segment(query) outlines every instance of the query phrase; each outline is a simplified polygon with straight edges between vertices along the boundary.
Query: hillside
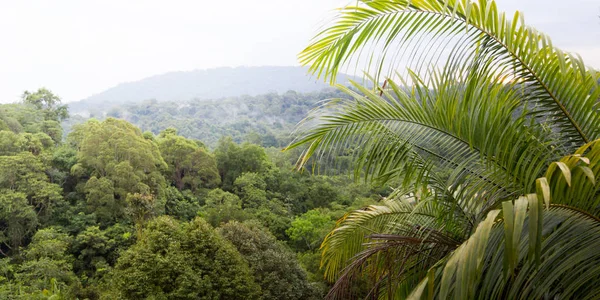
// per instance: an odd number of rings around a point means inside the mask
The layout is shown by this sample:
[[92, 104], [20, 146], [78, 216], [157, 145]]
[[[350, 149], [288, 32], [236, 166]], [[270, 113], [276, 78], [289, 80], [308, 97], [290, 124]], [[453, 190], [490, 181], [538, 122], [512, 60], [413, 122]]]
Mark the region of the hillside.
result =
[[[200, 140], [212, 149], [220, 138], [226, 136], [232, 137], [235, 142], [242, 142], [247, 141], [267, 147], [283, 147], [291, 141], [291, 135], [297, 123], [305, 117], [309, 111], [319, 105], [320, 101], [327, 99], [348, 97], [342, 92], [333, 88], [327, 88], [317, 92], [301, 93], [294, 91], [288, 91], [284, 93], [270, 93], [253, 96], [248, 95], [210, 100], [170, 101], [145, 100], [139, 103], [114, 104], [107, 112], [94, 115], [98, 120], [108, 117], [123, 119], [139, 127], [144, 131], [152, 131], [155, 135], [168, 128], [174, 128], [184, 137]], [[87, 120], [87, 116], [75, 115], [63, 123], [66, 132], [70, 132], [72, 126]]]
[[[319, 91], [329, 86], [324, 82], [308, 75], [305, 67], [238, 67], [236, 68], [220, 68], [204, 70], [197, 70], [186, 72], [172, 72], [154, 76], [133, 82], [123, 83], [100, 93], [76, 102], [69, 103], [71, 113], [83, 115], [96, 114], [105, 112], [117, 105], [136, 103], [153, 99], [159, 102], [170, 101], [178, 102], [196, 99], [201, 100], [248, 95], [252, 96], [269, 93], [283, 93], [292, 90], [303, 93]], [[342, 74], [338, 78], [338, 83], [346, 83], [350, 77]]]

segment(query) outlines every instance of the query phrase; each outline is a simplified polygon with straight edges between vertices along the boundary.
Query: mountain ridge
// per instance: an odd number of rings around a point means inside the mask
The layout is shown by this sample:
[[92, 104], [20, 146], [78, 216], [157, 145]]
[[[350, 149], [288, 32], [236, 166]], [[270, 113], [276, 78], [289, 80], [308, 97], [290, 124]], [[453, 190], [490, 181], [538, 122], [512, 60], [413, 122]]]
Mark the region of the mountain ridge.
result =
[[[151, 76], [135, 81], [121, 83], [104, 91], [79, 101], [68, 103], [72, 114], [86, 115], [93, 111], [97, 113], [107, 111], [113, 107], [118, 105], [139, 103], [146, 100], [155, 100], [159, 102], [173, 101], [177, 102], [193, 100], [206, 100], [240, 96], [245, 95], [254, 96], [273, 92], [281, 94], [291, 90], [303, 93], [319, 91], [331, 86], [322, 80], [310, 75], [307, 67], [289, 66], [264, 66], [260, 67], [225, 67], [187, 71], [176, 71]], [[358, 80], [354, 77], [344, 74], [339, 74], [336, 83], [347, 84], [349, 79]]]

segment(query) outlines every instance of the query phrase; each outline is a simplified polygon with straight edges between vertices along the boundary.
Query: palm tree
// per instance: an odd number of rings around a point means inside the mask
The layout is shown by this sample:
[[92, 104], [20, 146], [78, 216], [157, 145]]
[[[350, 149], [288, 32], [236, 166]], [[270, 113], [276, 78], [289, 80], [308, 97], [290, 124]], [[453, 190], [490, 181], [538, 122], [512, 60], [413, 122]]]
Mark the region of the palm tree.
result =
[[349, 149], [356, 153], [355, 176], [396, 187], [395, 192], [379, 204], [346, 214], [322, 243], [322, 263], [327, 279], [335, 282], [327, 297], [345, 299], [353, 297], [349, 287], [359, 280], [370, 282], [369, 297], [387, 298], [472, 299], [591, 299], [600, 296], [600, 203], [600, 185], [596, 181], [600, 172], [600, 91], [597, 74], [577, 56], [554, 47], [549, 37], [526, 25], [519, 11], [510, 18], [498, 11], [494, 1], [448, 0], [360, 0], [354, 5], [341, 8], [330, 26], [321, 31], [300, 55], [300, 59], [317, 76], [333, 82], [339, 70], [366, 65], [369, 84], [353, 82], [351, 88], [340, 86], [352, 99], [333, 99], [315, 110], [300, 126], [297, 139], [288, 148], [307, 146], [298, 162], [299, 169], [312, 158], [326, 159]]

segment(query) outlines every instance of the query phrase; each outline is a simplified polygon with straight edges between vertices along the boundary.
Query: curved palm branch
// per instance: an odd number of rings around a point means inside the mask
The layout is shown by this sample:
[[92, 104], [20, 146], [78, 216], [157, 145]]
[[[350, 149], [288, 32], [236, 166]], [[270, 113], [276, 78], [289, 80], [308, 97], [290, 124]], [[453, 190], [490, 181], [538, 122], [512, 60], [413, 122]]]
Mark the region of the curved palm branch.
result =
[[[405, 299], [418, 278], [424, 278], [413, 292], [412, 297], [417, 298], [434, 293], [438, 299], [505, 298], [512, 299], [521, 294], [524, 299], [537, 299], [545, 295], [584, 298], [597, 292], [592, 283], [600, 278], [600, 255], [589, 252], [600, 245], [600, 220], [598, 216], [588, 213], [584, 209], [597, 206], [600, 195], [600, 185], [594, 180], [600, 173], [600, 140], [581, 146], [576, 152], [550, 165], [545, 176], [536, 180], [536, 194], [529, 194], [516, 200], [502, 203], [502, 208], [490, 211], [485, 219], [479, 223], [473, 234], [469, 236], [469, 223], [459, 206], [452, 208], [447, 205], [452, 202], [427, 195], [419, 197], [409, 196], [386, 199], [382, 204], [349, 213], [339, 221], [336, 229], [329, 234], [323, 243], [323, 264], [328, 279], [337, 280], [328, 297], [341, 299], [348, 298], [351, 291], [348, 287], [362, 273], [373, 278], [374, 284], [371, 292], [380, 297], [389, 296]], [[453, 210], [458, 217], [451, 220], [440, 218]], [[543, 202], [551, 209], [543, 210]], [[562, 269], [555, 272], [556, 265]]]
[[[532, 227], [532, 217], [526, 215], [527, 200], [523, 199], [514, 211], [514, 219], [507, 223], [507, 210], [503, 209], [504, 218], [495, 223], [494, 220], [499, 211], [495, 210], [480, 226], [469, 240], [459, 247], [443, 264], [430, 270], [428, 275], [417, 287], [409, 299], [421, 299], [427, 296], [442, 299], [551, 299], [558, 297], [562, 299], [592, 299], [600, 294], [600, 287], [596, 284], [600, 277], [600, 254], [597, 250], [600, 245], [600, 220], [566, 206], [552, 206], [543, 213], [543, 220], [540, 224], [542, 243], [531, 241], [531, 231], [521, 229]], [[531, 245], [539, 245], [539, 257], [532, 259]]]
[[552, 134], [543, 128], [525, 125], [528, 115], [524, 112], [514, 118], [518, 108], [518, 93], [514, 89], [473, 76], [465, 83], [453, 83], [446, 81], [438, 85], [433, 92], [423, 86], [415, 86], [416, 91], [409, 92], [402, 89], [392, 80], [388, 81], [391, 87], [391, 91], [383, 91], [381, 95], [355, 84], [357, 92], [342, 87], [353, 99], [334, 100], [328, 110], [319, 111], [319, 123], [303, 133], [298, 142], [291, 144], [289, 149], [308, 143], [309, 147], [300, 161], [301, 166], [314, 154], [323, 155], [340, 152], [350, 145], [358, 145], [356, 173], [364, 172], [368, 176], [386, 181], [395, 176], [409, 177], [414, 174], [426, 179], [428, 187], [432, 187], [431, 174], [447, 173], [443, 185], [461, 189], [464, 199], [482, 200], [473, 196], [486, 191], [485, 197], [486, 207], [527, 192], [533, 188], [535, 179], [540, 176], [548, 161], [560, 157]]
[[374, 205], [349, 213], [339, 220], [335, 230], [326, 237], [321, 247], [323, 255], [322, 264], [325, 270], [326, 280], [337, 280], [327, 297], [344, 299], [351, 298], [353, 291], [350, 287], [358, 280], [363, 279], [363, 272], [373, 282], [371, 294], [379, 294], [384, 291], [402, 289], [405, 297], [418, 282], [426, 270], [457, 247], [465, 240], [464, 228], [470, 225], [464, 214], [457, 211], [457, 217], [451, 220], [444, 220], [438, 216], [450, 208], [439, 206], [440, 202], [432, 201], [434, 195], [423, 195], [419, 196], [402, 196], [386, 199], [379, 205]]
[[[600, 171], [600, 142], [589, 142], [600, 137], [600, 91], [597, 74], [586, 67], [580, 58], [554, 47], [548, 37], [527, 26], [518, 11], [511, 20], [497, 10], [495, 2], [484, 0], [360, 0], [357, 5], [342, 8], [333, 24], [321, 32], [299, 56], [320, 77], [332, 80], [343, 67], [367, 65], [376, 89], [369, 89], [353, 82], [353, 89], [340, 87], [352, 98], [332, 101], [313, 112], [302, 124], [299, 138], [288, 147], [308, 146], [299, 161], [300, 168], [311, 156], [328, 157], [351, 147], [357, 149], [355, 174], [385, 182], [400, 178], [403, 185], [398, 194], [401, 200], [392, 198], [381, 205], [349, 213], [323, 243], [323, 263], [328, 278], [339, 280], [328, 296], [345, 298], [348, 284], [362, 273], [373, 277], [372, 295], [404, 298], [420, 278], [412, 297], [466, 298], [548, 297], [586, 297], [598, 292], [587, 283], [599, 280], [598, 257], [589, 251], [598, 246], [600, 193], [596, 179]], [[561, 239], [582, 244], [580, 250], [561, 243]], [[415, 190], [413, 199], [402, 195], [411, 187]], [[384, 87], [377, 86], [383, 76], [387, 76]], [[582, 267], [582, 257], [592, 263]], [[406, 73], [398, 68], [405, 64]]]
[[[538, 179], [536, 193], [521, 197], [513, 203], [504, 201], [502, 209], [502, 218], [496, 221], [499, 210], [492, 211], [471, 237], [449, 256], [445, 262], [431, 269], [429, 274], [413, 292], [412, 298], [417, 299], [427, 294], [444, 299], [452, 298], [459, 299], [475, 298], [482, 299], [498, 298], [517, 299], [563, 298], [568, 299], [590, 299], [600, 294], [600, 289], [596, 283], [600, 278], [600, 255], [597, 250], [600, 245], [600, 219], [598, 213], [598, 204], [600, 196], [600, 185], [595, 179], [600, 173], [600, 139], [581, 147], [573, 154], [551, 164], [544, 177]], [[543, 211], [542, 202], [550, 208]]]
[[[356, 5], [342, 8], [331, 26], [319, 33], [308, 47], [301, 52], [299, 60], [319, 76], [334, 80], [337, 73], [343, 66], [355, 61], [360, 65], [361, 59], [367, 54], [367, 61], [373, 62], [372, 67], [377, 79], [384, 70], [398, 70], [397, 64], [403, 63], [423, 77], [432, 71], [430, 65], [445, 63], [446, 75], [455, 78], [464, 74], [481, 73], [496, 74], [496, 83], [510, 81], [518, 83], [527, 89], [521, 96], [521, 103], [531, 109], [531, 117], [552, 121], [553, 130], [558, 131], [570, 150], [571, 142], [577, 146], [598, 138], [600, 133], [600, 118], [596, 101], [599, 97], [598, 77], [593, 71], [586, 68], [581, 58], [554, 47], [549, 37], [525, 25], [521, 14], [517, 11], [511, 20], [498, 10], [494, 1], [448, 0], [443, 1], [427, 0], [362, 0]], [[379, 57], [362, 51], [366, 49], [381, 49]], [[391, 53], [395, 56], [390, 59], [387, 53]]]

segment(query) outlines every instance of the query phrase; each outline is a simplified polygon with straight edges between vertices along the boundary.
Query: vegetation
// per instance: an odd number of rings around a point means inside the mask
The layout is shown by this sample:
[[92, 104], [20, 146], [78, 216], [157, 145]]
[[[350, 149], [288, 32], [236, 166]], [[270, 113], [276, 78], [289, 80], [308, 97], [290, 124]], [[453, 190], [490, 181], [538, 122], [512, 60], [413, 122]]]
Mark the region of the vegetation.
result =
[[[547, 36], [526, 25], [518, 12], [511, 18], [498, 11], [494, 1], [480, 0], [430, 1], [393, 1], [365, 0], [341, 9], [331, 26], [322, 31], [299, 56], [316, 75], [332, 80], [343, 66], [366, 59], [372, 61], [371, 80], [385, 83], [373, 90], [354, 83], [355, 91], [341, 87], [352, 99], [340, 99], [312, 115], [321, 122], [309, 123], [290, 148], [308, 145], [299, 163], [300, 168], [313, 156], [334, 156], [352, 147], [357, 148], [355, 171], [366, 179], [399, 186], [383, 203], [348, 213], [324, 240], [322, 261], [326, 278], [336, 282], [327, 297], [343, 299], [358, 295], [393, 299], [551, 299], [590, 299], [599, 296], [600, 256], [596, 250], [600, 245], [600, 185], [597, 180], [600, 174], [600, 97], [599, 76], [578, 57], [554, 47]], [[366, 281], [369, 289], [357, 291], [354, 287]], [[401, 69], [392, 62], [407, 62], [407, 71]]]
[[[150, 131], [156, 135], [169, 128], [177, 128], [177, 133], [188, 138], [200, 140], [209, 148], [216, 147], [220, 138], [229, 136], [237, 143], [249, 142], [265, 147], [283, 147], [291, 141], [291, 133], [296, 125], [300, 121], [321, 101], [325, 99], [345, 97], [343, 92], [333, 89], [329, 89], [318, 92], [302, 93], [290, 90], [281, 94], [271, 93], [254, 96], [242, 96], [208, 100], [193, 100], [173, 102], [167, 101], [146, 100], [135, 103], [115, 103], [109, 109], [92, 111], [90, 116], [101, 120], [110, 117], [123, 119], [139, 127], [144, 131]], [[87, 117], [76, 115], [65, 122], [65, 131], [70, 131], [73, 126], [86, 121]]]
[[[142, 131], [127, 121], [108, 117], [101, 121], [93, 119], [74, 126], [66, 138], [54, 140], [48, 122], [58, 122], [62, 119], [60, 99], [48, 90], [41, 89], [19, 103], [0, 106], [1, 118], [6, 125], [0, 132], [0, 299], [237, 299], [321, 299], [328, 287], [318, 268], [318, 244], [340, 216], [349, 209], [376, 202], [379, 193], [366, 185], [357, 184], [345, 176], [324, 176], [292, 171], [296, 154], [248, 143], [237, 144], [230, 136], [218, 140], [215, 150], [208, 149], [202, 141], [181, 136], [175, 128], [168, 128], [156, 134]], [[324, 212], [319, 218], [308, 218], [316, 211]]]
[[[325, 88], [330, 88], [328, 84], [306, 77], [307, 69], [302, 67], [280, 66], [258, 66], [256, 67], [237, 67], [233, 68], [225, 67], [201, 70], [171, 72], [157, 75], [133, 82], [122, 83], [116, 86], [77, 102], [71, 102], [69, 106], [72, 114], [80, 114], [87, 117], [91, 113], [96, 115], [112, 111], [116, 112], [111, 107], [126, 104], [137, 104], [146, 100], [154, 100], [160, 102], [166, 102], [181, 103], [193, 99], [195, 103], [211, 99], [219, 99], [225, 97], [237, 97], [241, 95], [248, 95], [252, 96], [273, 93], [282, 94], [291, 90], [301, 93], [307, 93], [318, 92]], [[340, 83], [346, 83], [350, 77], [342, 74], [338, 77]]]
[[[367, 65], [368, 84], [354, 82], [349, 86], [305, 95], [293, 91], [210, 101], [160, 102], [155, 100], [112, 107], [97, 106], [86, 112], [95, 117], [71, 116], [59, 97], [46, 88], [24, 93], [20, 103], [0, 105], [0, 299], [343, 299], [364, 298], [415, 299], [595, 299], [600, 293], [600, 162], [600, 76], [576, 56], [554, 47], [547, 36], [526, 25], [518, 12], [509, 18], [490, 0], [362, 0], [339, 10], [338, 15], [299, 56], [316, 76], [333, 83], [344, 67]], [[101, 97], [130, 90], [130, 86], [116, 88]], [[296, 140], [289, 136], [297, 122]]]
[[119, 298], [138, 299], [150, 296], [166, 299], [235, 299], [242, 295], [249, 299], [257, 299], [261, 290], [254, 280], [247, 264], [233, 246], [225, 241], [203, 220], [199, 218], [183, 225], [165, 215], [156, 219], [148, 225], [143, 235], [134, 246], [122, 253], [112, 273], [111, 287], [115, 291], [106, 298], [111, 299]]

